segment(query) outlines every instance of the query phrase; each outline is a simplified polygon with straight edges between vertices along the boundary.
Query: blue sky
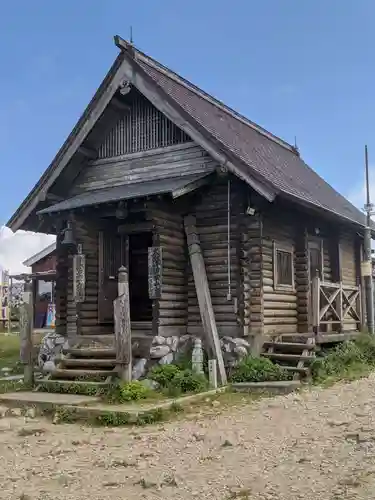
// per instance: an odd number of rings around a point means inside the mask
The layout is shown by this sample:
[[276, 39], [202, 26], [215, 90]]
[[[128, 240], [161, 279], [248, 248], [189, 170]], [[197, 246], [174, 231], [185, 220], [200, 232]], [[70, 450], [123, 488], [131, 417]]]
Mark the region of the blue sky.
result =
[[1, 175], [0, 226], [8, 219], [48, 165], [72, 128], [117, 54], [112, 37], [117, 33], [127, 39], [132, 24], [135, 45], [274, 133], [293, 143], [295, 135], [303, 158], [327, 180], [344, 194], [353, 197], [363, 184], [363, 146], [368, 142], [370, 155], [375, 158], [375, 88], [374, 84], [375, 0], [236, 0], [232, 1], [194, 0], [188, 2], [140, 0], [133, 2], [113, 0], [65, 0], [61, 2], [18, 0], [18, 2], [2, 2], [0, 24], [0, 169]]

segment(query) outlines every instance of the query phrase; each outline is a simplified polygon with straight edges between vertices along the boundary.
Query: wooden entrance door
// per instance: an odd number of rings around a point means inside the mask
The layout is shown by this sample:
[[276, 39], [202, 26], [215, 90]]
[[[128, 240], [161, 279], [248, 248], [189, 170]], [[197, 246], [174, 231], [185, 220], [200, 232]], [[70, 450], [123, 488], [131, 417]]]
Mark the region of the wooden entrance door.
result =
[[127, 253], [127, 237], [111, 232], [100, 232], [99, 237], [99, 284], [98, 303], [99, 323], [113, 323], [114, 319], [113, 314], [113, 302], [117, 296], [118, 292], [118, 269], [122, 266], [127, 266], [128, 262]]

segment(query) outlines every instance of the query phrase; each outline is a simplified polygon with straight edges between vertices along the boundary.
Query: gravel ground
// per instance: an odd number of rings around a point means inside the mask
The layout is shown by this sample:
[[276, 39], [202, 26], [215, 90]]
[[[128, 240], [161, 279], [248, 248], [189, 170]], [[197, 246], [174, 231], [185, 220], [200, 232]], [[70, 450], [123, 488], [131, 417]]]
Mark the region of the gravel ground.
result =
[[197, 413], [186, 414], [180, 420], [161, 425], [141, 428], [91, 428], [78, 425], [54, 425], [45, 419], [5, 418], [0, 420], [0, 499], [47, 500], [60, 500], [207, 499], [251, 499], [314, 500], [375, 499], [375, 376], [348, 384], [340, 384], [328, 389], [318, 389], [280, 397], [263, 399], [251, 404], [238, 402], [229, 408], [217, 402]]

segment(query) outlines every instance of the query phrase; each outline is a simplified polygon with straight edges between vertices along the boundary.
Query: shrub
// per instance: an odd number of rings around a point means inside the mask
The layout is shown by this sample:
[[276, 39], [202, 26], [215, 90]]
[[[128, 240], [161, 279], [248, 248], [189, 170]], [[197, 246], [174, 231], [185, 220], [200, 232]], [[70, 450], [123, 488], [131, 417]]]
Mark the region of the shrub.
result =
[[172, 365], [165, 365], [154, 367], [148, 376], [151, 379], [159, 383], [161, 388], [171, 396], [176, 396], [182, 393], [193, 392], [200, 392], [206, 389], [207, 385], [207, 381], [204, 375], [195, 373], [190, 369], [182, 369], [180, 366], [171, 364]]
[[362, 339], [356, 342], [350, 341], [345, 342], [337, 346], [322, 357], [318, 357], [311, 366], [311, 372], [313, 380], [317, 382], [329, 379], [333, 380], [335, 379], [351, 377], [356, 374], [365, 374], [370, 370], [369, 360], [372, 355], [372, 350], [375, 346], [374, 340], [370, 339]]
[[104, 399], [111, 403], [119, 403], [119, 404], [132, 401], [138, 401], [146, 398], [150, 395], [150, 390], [146, 387], [139, 381], [133, 381], [126, 383], [122, 382], [115, 386], [111, 387], [107, 394], [104, 395]]
[[192, 370], [186, 369], [187, 370], [180, 371], [175, 375], [169, 384], [168, 388], [169, 392], [173, 393], [202, 392], [207, 388], [207, 380], [203, 374], [194, 373]]
[[368, 334], [362, 334], [356, 339], [355, 343], [362, 353], [367, 362], [371, 364], [375, 364], [375, 336]]
[[158, 383], [163, 388], [167, 387], [173, 379], [181, 370], [179, 366], [172, 364], [163, 365], [155, 366], [149, 373], [148, 377]]
[[231, 378], [231, 382], [260, 382], [275, 381], [288, 380], [292, 377], [287, 371], [280, 366], [275, 364], [269, 359], [262, 357], [257, 357], [247, 356], [237, 365], [233, 371]]

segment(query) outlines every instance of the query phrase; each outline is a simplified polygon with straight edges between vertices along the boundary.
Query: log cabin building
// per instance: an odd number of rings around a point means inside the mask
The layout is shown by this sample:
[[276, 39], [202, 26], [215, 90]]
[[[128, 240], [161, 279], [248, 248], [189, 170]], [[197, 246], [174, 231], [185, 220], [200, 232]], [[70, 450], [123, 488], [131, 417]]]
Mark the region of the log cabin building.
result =
[[[215, 326], [220, 337], [237, 337], [248, 339], [254, 351], [279, 360], [277, 344], [289, 345], [291, 356], [297, 351], [290, 344], [293, 339], [340, 339], [361, 329], [364, 320], [361, 267], [365, 216], [306, 165], [297, 149], [239, 114], [119, 37], [115, 37], [119, 55], [85, 111], [55, 158], [7, 224], [14, 231], [20, 229], [56, 234], [56, 330], [76, 345], [84, 339], [111, 340], [114, 329], [113, 301], [117, 296], [118, 269], [123, 265], [128, 269], [131, 330], [134, 339], [161, 336], [204, 335], [205, 324], [203, 306], [197, 295], [202, 285], [193, 271], [189, 236], [194, 235], [202, 255]], [[71, 253], [84, 256], [84, 273], [77, 279]], [[77, 293], [76, 279], [83, 281]]]
[[23, 263], [24, 266], [31, 267], [31, 272], [30, 276], [32, 280], [33, 294], [33, 325], [35, 330], [46, 331], [51, 328], [48, 319], [48, 310], [54, 305], [55, 289], [56, 265], [56, 243], [52, 243], [27, 259]]

